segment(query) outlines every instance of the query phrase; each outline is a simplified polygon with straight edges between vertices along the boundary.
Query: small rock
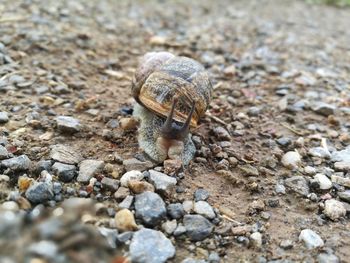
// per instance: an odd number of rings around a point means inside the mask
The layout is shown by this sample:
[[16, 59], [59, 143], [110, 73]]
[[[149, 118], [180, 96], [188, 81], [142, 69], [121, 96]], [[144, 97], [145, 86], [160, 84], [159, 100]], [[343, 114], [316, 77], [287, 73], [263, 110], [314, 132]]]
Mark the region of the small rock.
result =
[[177, 237], [184, 234], [185, 232], [186, 234], [186, 228], [182, 225], [178, 225], [174, 232], [173, 233], [174, 236]]
[[153, 263], [157, 262], [162, 263], [173, 257], [175, 254], [175, 248], [172, 244], [170, 240], [165, 237], [164, 234], [158, 231], [144, 228], [134, 233], [129, 249], [132, 262], [137, 263]]
[[5, 123], [7, 123], [9, 120], [8, 113], [6, 112], [0, 112], [0, 124]]
[[239, 226], [233, 227], [231, 228], [231, 232], [233, 236], [241, 236], [246, 235], [246, 234], [251, 232], [252, 230], [252, 226], [250, 225], [242, 225], [244, 226]]
[[130, 209], [134, 200], [134, 197], [130, 195], [126, 197], [125, 198], [118, 206], [121, 208], [123, 208]]
[[350, 188], [350, 178], [346, 177], [342, 177], [337, 175], [332, 175], [331, 177], [331, 181], [337, 184]]
[[6, 148], [4, 146], [0, 145], [0, 160], [2, 160], [8, 158], [8, 152]]
[[199, 241], [204, 239], [210, 235], [213, 230], [213, 225], [204, 217], [200, 215], [185, 215], [183, 221], [184, 225], [186, 229], [186, 232], [189, 238], [194, 241]]
[[136, 194], [140, 194], [147, 191], [152, 192], [156, 191], [155, 190], [154, 186], [151, 184], [147, 182], [135, 180], [130, 180], [128, 184], [129, 189], [134, 193]]
[[332, 153], [331, 160], [334, 162], [350, 162], [350, 147], [349, 145], [346, 149], [339, 151], [335, 151]]
[[81, 130], [81, 126], [80, 121], [72, 117], [66, 116], [58, 116], [56, 119], [57, 127], [61, 132], [70, 133], [75, 133], [80, 131]]
[[321, 115], [326, 116], [333, 115], [335, 111], [336, 107], [333, 105], [328, 104], [320, 101], [316, 102], [312, 106], [312, 110], [317, 113]]
[[[338, 171], [350, 172], [350, 162], [346, 162], [342, 161], [343, 162], [335, 162], [334, 165], [335, 170]], [[1, 158], [1, 154], [0, 155], [0, 160]], [[1, 152], [1, 149], [0, 151]]]
[[276, 193], [285, 194], [286, 192], [285, 186], [281, 184], [276, 184], [275, 189]]
[[125, 131], [129, 131], [136, 130], [138, 123], [138, 122], [135, 118], [131, 117], [124, 117], [126, 118], [121, 118], [119, 121], [120, 127]]
[[194, 209], [195, 213], [202, 215], [205, 217], [209, 219], [212, 219], [216, 217], [215, 213], [213, 209], [207, 202], [203, 201], [199, 201], [194, 203]]
[[164, 168], [164, 172], [168, 174], [172, 174], [177, 172], [178, 171], [182, 168], [182, 163], [181, 159], [166, 159], [163, 163]]
[[56, 163], [52, 166], [52, 170], [54, 174], [58, 176], [60, 181], [67, 182], [69, 182], [74, 178], [77, 173], [77, 169], [75, 165], [65, 164], [57, 162], [54, 162]]
[[194, 205], [193, 201], [189, 200], [185, 200], [182, 205], [183, 209], [186, 213], [191, 213], [193, 210]]
[[259, 172], [257, 168], [249, 164], [244, 164], [246, 165], [239, 165], [238, 168], [242, 171], [244, 175], [249, 176], [259, 176]]
[[141, 171], [133, 170], [132, 170], [127, 172], [121, 177], [120, 181], [121, 185], [121, 186], [128, 187], [130, 179], [131, 180], [136, 180], [141, 181], [144, 177], [143, 173], [139, 172]]
[[206, 201], [209, 197], [209, 192], [207, 190], [200, 188], [201, 189], [197, 189], [194, 194], [195, 200], [196, 201]]
[[43, 257], [47, 259], [50, 259], [54, 261], [57, 257], [58, 251], [59, 251], [59, 247], [52, 241], [42, 240], [42, 241], [35, 243], [31, 244], [28, 248], [28, 252], [31, 254], [35, 254], [34, 255]]
[[262, 246], [262, 234], [259, 232], [255, 232], [250, 235], [250, 239], [251, 243], [253, 246], [258, 248]]
[[331, 200], [326, 200], [325, 203], [324, 214], [332, 220], [337, 220], [342, 217], [346, 215], [346, 210], [342, 202], [338, 201], [334, 199], [329, 199]]
[[119, 185], [119, 181], [118, 180], [106, 177], [103, 177], [103, 179], [101, 181], [102, 186], [107, 189], [113, 192], [117, 191]]
[[346, 202], [350, 203], [350, 190], [347, 190], [343, 192], [338, 192], [338, 195], [340, 199]]
[[314, 148], [310, 148], [308, 153], [310, 153], [308, 154], [314, 157], [323, 158], [330, 158], [331, 156], [330, 152], [326, 149], [322, 147], [312, 147]]
[[128, 159], [123, 161], [123, 164], [127, 172], [128, 171], [134, 171], [132, 170], [142, 171], [140, 172], [153, 168], [154, 166], [154, 165], [151, 161], [145, 160], [147, 161], [141, 161], [135, 158], [131, 158], [133, 159]]
[[181, 203], [172, 203], [174, 204], [169, 204], [167, 208], [167, 211], [170, 217], [174, 219], [178, 219], [182, 218], [185, 213], [185, 212]]
[[231, 138], [231, 137], [228, 131], [224, 128], [219, 126], [219, 127], [214, 128], [213, 131], [216, 137], [220, 140], [227, 141], [225, 140], [229, 141]]
[[53, 145], [51, 150], [50, 155], [51, 159], [52, 159], [61, 163], [70, 164], [75, 164], [79, 163], [82, 159], [81, 155], [71, 147], [65, 145], [57, 144], [58, 145]]
[[135, 221], [133, 213], [130, 210], [126, 209], [122, 209], [115, 214], [115, 220], [116, 228], [121, 231], [134, 231], [138, 229], [138, 228]]
[[104, 162], [99, 160], [83, 160], [79, 165], [79, 173], [77, 179], [78, 182], [87, 183], [88, 183], [91, 178], [95, 175], [103, 170], [104, 166]]
[[304, 169], [305, 174], [310, 175], [310, 176], [315, 175], [317, 171], [316, 168], [315, 168], [311, 166], [306, 166]]
[[220, 263], [220, 257], [218, 253], [216, 252], [211, 252], [209, 255], [208, 259], [209, 263]]
[[281, 241], [280, 246], [282, 248], [286, 250], [289, 249], [293, 248], [293, 241], [288, 239], [286, 240]]
[[119, 187], [117, 191], [114, 194], [114, 198], [118, 201], [122, 200], [127, 197], [127, 196], [131, 194], [130, 193], [129, 189], [125, 187]]
[[340, 262], [339, 258], [335, 255], [334, 254], [320, 253], [317, 257], [317, 262], [320, 263], [340, 263]]
[[324, 244], [324, 243], [321, 237], [313, 231], [310, 229], [305, 229], [303, 230], [302, 230], [299, 236], [299, 241], [303, 241], [305, 245], [308, 249], [313, 249], [318, 247], [322, 247]]
[[1, 161], [0, 162], [0, 167], [2, 166], [6, 168], [8, 168], [13, 171], [23, 171], [28, 170], [31, 166], [31, 162], [27, 155], [21, 155], [17, 157], [15, 157]]
[[136, 217], [142, 219], [145, 224], [151, 226], [155, 226], [165, 217], [166, 213], [165, 203], [164, 202], [158, 194], [151, 192], [144, 192], [144, 193], [137, 195], [136, 194], [135, 203]]
[[247, 115], [251, 117], [254, 117], [259, 116], [260, 113], [261, 115], [262, 109], [261, 107], [253, 106], [254, 107], [250, 107], [248, 110]]
[[151, 183], [155, 186], [156, 191], [163, 195], [168, 196], [175, 190], [175, 186], [177, 182], [177, 180], [176, 179], [165, 174], [154, 170], [150, 170], [149, 172], [150, 174], [149, 179]]
[[174, 220], [164, 222], [162, 225], [162, 229], [169, 235], [170, 235], [174, 232], [177, 227], [177, 222], [174, 218]]
[[290, 151], [283, 155], [283, 156], [281, 160], [282, 164], [287, 168], [292, 169], [298, 168], [301, 162], [301, 157], [299, 153], [295, 151]]
[[322, 190], [327, 190], [331, 188], [332, 188], [332, 183], [330, 179], [325, 175], [320, 173], [319, 173], [315, 175], [314, 178], [318, 183], [319, 184], [319, 188]]
[[35, 172], [36, 174], [40, 174], [41, 172], [45, 170], [49, 172], [51, 171], [52, 165], [52, 161], [50, 160], [42, 160], [38, 162], [35, 167]]
[[301, 195], [306, 197], [309, 193], [309, 189], [308, 184], [306, 180], [303, 176], [294, 176], [285, 180], [285, 185], [290, 189], [295, 192], [300, 194]]
[[33, 184], [27, 189], [27, 190], [25, 194], [26, 198], [32, 203], [43, 203], [52, 199], [53, 199], [54, 195], [52, 190], [52, 186], [50, 184], [43, 182], [37, 182]]

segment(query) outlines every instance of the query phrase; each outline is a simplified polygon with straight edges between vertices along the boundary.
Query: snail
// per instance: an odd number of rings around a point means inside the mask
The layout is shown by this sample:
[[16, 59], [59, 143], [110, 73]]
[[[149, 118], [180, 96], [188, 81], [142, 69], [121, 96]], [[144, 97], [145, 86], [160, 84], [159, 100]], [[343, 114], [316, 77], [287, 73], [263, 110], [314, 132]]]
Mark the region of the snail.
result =
[[167, 159], [180, 159], [184, 165], [187, 165], [194, 156], [196, 150], [190, 134], [190, 128], [196, 128], [199, 120], [205, 113], [207, 109], [211, 98], [212, 86], [207, 73], [202, 65], [198, 62], [190, 58], [182, 56], [176, 56], [168, 52], [149, 52], [143, 56], [135, 73], [132, 82], [132, 93], [134, 98], [137, 102], [134, 107], [133, 115], [141, 122], [138, 133], [138, 139], [139, 145], [150, 158], [159, 163]]

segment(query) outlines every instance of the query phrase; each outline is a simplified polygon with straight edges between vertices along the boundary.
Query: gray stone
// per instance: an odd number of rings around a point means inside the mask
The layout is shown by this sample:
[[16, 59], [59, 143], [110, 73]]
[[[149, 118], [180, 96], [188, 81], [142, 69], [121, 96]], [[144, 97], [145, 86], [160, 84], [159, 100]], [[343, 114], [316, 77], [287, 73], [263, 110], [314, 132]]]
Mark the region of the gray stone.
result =
[[262, 246], [262, 234], [259, 232], [255, 232], [250, 235], [250, 237], [251, 245], [258, 248]]
[[209, 255], [208, 259], [209, 263], [220, 263], [220, 257], [218, 253], [216, 252], [211, 252]]
[[98, 173], [101, 172], [104, 167], [104, 162], [99, 160], [83, 160], [79, 165], [79, 173], [77, 179], [78, 182], [87, 183], [88, 183], [91, 178]]
[[322, 247], [324, 244], [324, 243], [321, 237], [313, 231], [310, 229], [305, 229], [303, 230], [302, 230], [299, 236], [299, 241], [303, 241], [305, 246], [309, 249], [313, 249], [318, 247]]
[[284, 240], [282, 240], [280, 244], [280, 247], [286, 250], [289, 249], [293, 248], [293, 241], [288, 239]]
[[4, 160], [0, 162], [0, 166], [2, 166], [6, 168], [8, 168], [13, 171], [23, 171], [28, 170], [31, 166], [31, 162], [27, 155], [21, 155], [19, 156]]
[[306, 180], [303, 176], [294, 176], [285, 180], [285, 184], [288, 188], [297, 193], [301, 195], [306, 197], [309, 193], [309, 189], [308, 184]]
[[80, 121], [72, 117], [66, 116], [59, 116], [56, 118], [57, 128], [62, 132], [71, 133], [75, 133], [80, 131], [81, 130], [81, 126]]
[[214, 219], [216, 215], [213, 209], [207, 202], [203, 201], [197, 201], [199, 202], [195, 202], [194, 207], [194, 212], [198, 214], [202, 215], [207, 218], [210, 219]]
[[294, 169], [298, 167], [300, 165], [301, 161], [301, 157], [299, 153], [295, 151], [290, 151], [286, 153], [285, 153], [282, 158], [281, 161], [284, 167], [286, 167], [290, 169]]
[[74, 178], [77, 173], [77, 169], [75, 165], [65, 164], [58, 162], [54, 162], [56, 163], [52, 166], [52, 170], [54, 174], [58, 176], [59, 180], [65, 182], [70, 182]]
[[135, 196], [135, 203], [136, 217], [142, 219], [142, 220], [145, 224], [146, 225], [151, 226], [155, 226], [164, 218], [166, 214], [166, 210], [164, 201], [162, 199], [158, 194], [151, 192], [145, 192], [143, 193]]
[[178, 225], [174, 232], [173, 233], [174, 236], [179, 236], [185, 233], [186, 233], [186, 228], [182, 225]]
[[334, 162], [350, 162], [350, 146], [349, 146], [345, 149], [340, 151], [336, 151], [332, 153], [331, 160]]
[[122, 208], [130, 209], [134, 200], [134, 197], [130, 195], [128, 195], [128, 196], [124, 198], [124, 200], [118, 205], [121, 209]]
[[319, 173], [315, 175], [314, 178], [318, 183], [319, 184], [319, 188], [322, 190], [327, 190], [331, 188], [332, 188], [332, 183], [330, 179], [325, 175], [320, 173]]
[[60, 144], [56, 144], [58, 145], [53, 145], [51, 148], [50, 156], [51, 158], [52, 159], [59, 162], [67, 164], [75, 164], [79, 163], [82, 159], [81, 155], [79, 153], [69, 146], [64, 145]]
[[132, 262], [137, 263], [162, 263], [175, 256], [175, 248], [169, 239], [166, 238], [163, 233], [158, 231], [144, 228], [134, 233], [130, 246], [129, 250]]
[[32, 254], [43, 257], [47, 259], [49, 259], [54, 260], [57, 256], [57, 254], [59, 250], [58, 246], [52, 241], [45, 240], [41, 240], [40, 242], [34, 243], [29, 246], [28, 251], [31, 255]]
[[0, 145], [0, 160], [2, 160], [8, 158], [8, 152], [6, 148], [4, 146]]
[[334, 174], [334, 175], [331, 176], [331, 181], [337, 184], [350, 188], [350, 178], [346, 177], [339, 176]]
[[334, 114], [336, 107], [333, 105], [325, 103], [320, 101], [316, 101], [312, 106], [312, 110], [317, 113], [324, 116], [328, 116]]
[[141, 181], [144, 177], [143, 173], [140, 173], [142, 172], [136, 170], [132, 170], [127, 172], [122, 176], [120, 180], [121, 186], [126, 187], [128, 187], [129, 181], [132, 180], [136, 180]]
[[2, 241], [6, 239], [10, 239], [12, 240], [18, 237], [20, 233], [22, 224], [23, 222], [23, 216], [21, 216], [17, 213], [13, 211], [2, 211], [0, 214], [0, 223], [1, 221], [0, 228], [0, 241]]
[[343, 192], [338, 192], [338, 195], [340, 199], [346, 202], [350, 203], [350, 190], [347, 190]]
[[118, 180], [106, 177], [103, 177], [103, 179], [101, 181], [102, 186], [105, 188], [114, 192], [118, 189], [119, 183], [119, 181]]
[[342, 202], [338, 201], [334, 199], [329, 199], [331, 200], [326, 200], [325, 203], [324, 214], [328, 217], [333, 220], [337, 220], [342, 217], [346, 215], [346, 210]]
[[184, 225], [186, 229], [186, 232], [189, 238], [194, 241], [199, 241], [204, 239], [210, 235], [213, 230], [213, 225], [204, 217], [200, 215], [185, 215], [183, 221]]
[[8, 114], [7, 112], [0, 112], [0, 124], [5, 123], [7, 123], [9, 121]]
[[339, 258], [335, 255], [334, 254], [320, 253], [317, 257], [317, 262], [320, 263], [338, 263], [340, 262]]
[[178, 181], [174, 178], [167, 175], [163, 173], [152, 170], [148, 171], [150, 172], [149, 180], [155, 187], [156, 191], [163, 195], [169, 195], [175, 190], [175, 186], [177, 182]]
[[286, 192], [285, 186], [281, 184], [276, 184], [275, 189], [276, 193], [285, 194]]
[[330, 158], [331, 156], [330, 152], [326, 149], [322, 147], [312, 147], [314, 148], [310, 148], [308, 153], [310, 153], [308, 154], [314, 157], [323, 158]]
[[185, 213], [185, 212], [181, 203], [172, 203], [174, 204], [169, 204], [167, 208], [167, 211], [170, 217], [174, 219], [178, 219], [182, 218], [182, 217]]
[[41, 172], [45, 170], [49, 172], [51, 171], [52, 165], [53, 162], [50, 160], [40, 160], [35, 166], [35, 172], [36, 174], [40, 174]]
[[127, 172], [128, 171], [136, 170], [139, 171], [144, 171], [150, 169], [154, 167], [154, 165], [151, 161], [147, 160], [145, 161], [141, 161], [135, 158], [130, 158], [132, 159], [127, 159], [123, 161], [123, 164]]
[[194, 203], [193, 201], [189, 200], [185, 200], [182, 205], [185, 212], [187, 213], [191, 213], [193, 211]]
[[173, 220], [164, 222], [162, 225], [162, 229], [169, 235], [170, 235], [174, 232], [177, 227], [177, 223], [176, 219]]
[[198, 189], [197, 189], [194, 194], [195, 200], [196, 201], [206, 201], [209, 197], [209, 192], [206, 190], [202, 188]]
[[53, 199], [54, 195], [52, 189], [52, 185], [45, 182], [36, 182], [29, 187], [26, 192], [25, 195], [28, 200], [33, 203], [43, 203], [52, 199]]
[[335, 170], [338, 171], [350, 172], [350, 161], [346, 162], [344, 161], [340, 161], [342, 162], [335, 162], [334, 165]]
[[228, 141], [232, 138], [231, 137], [228, 131], [224, 128], [220, 126], [219, 127], [215, 127], [213, 130], [214, 133], [216, 137], [220, 140], [224, 141]]

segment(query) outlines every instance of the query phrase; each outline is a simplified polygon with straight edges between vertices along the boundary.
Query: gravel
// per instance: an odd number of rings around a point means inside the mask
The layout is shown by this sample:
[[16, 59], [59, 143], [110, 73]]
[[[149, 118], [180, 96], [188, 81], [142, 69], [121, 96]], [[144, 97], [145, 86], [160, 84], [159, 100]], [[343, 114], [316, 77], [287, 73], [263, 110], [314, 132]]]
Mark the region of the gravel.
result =
[[157, 194], [152, 192], [145, 192], [143, 193], [135, 196], [135, 203], [136, 217], [142, 219], [145, 225], [150, 226], [155, 226], [160, 223], [161, 220], [165, 218], [166, 212], [165, 204], [161, 197]]
[[210, 235], [212, 233], [213, 229], [213, 225], [204, 217], [200, 215], [185, 215], [183, 219], [183, 223], [186, 230], [186, 233], [191, 240], [195, 241], [199, 241], [204, 239]]
[[324, 243], [321, 237], [312, 230], [310, 229], [305, 229], [303, 230], [302, 230], [299, 236], [299, 241], [303, 241], [304, 245], [309, 249], [313, 249], [318, 247], [322, 247], [324, 244]]
[[134, 233], [132, 240], [130, 244], [130, 254], [132, 262], [139, 263], [153, 263], [157, 262], [161, 263], [166, 261], [171, 258], [175, 256], [175, 248], [169, 239], [166, 238], [163, 233], [158, 231], [144, 228]]

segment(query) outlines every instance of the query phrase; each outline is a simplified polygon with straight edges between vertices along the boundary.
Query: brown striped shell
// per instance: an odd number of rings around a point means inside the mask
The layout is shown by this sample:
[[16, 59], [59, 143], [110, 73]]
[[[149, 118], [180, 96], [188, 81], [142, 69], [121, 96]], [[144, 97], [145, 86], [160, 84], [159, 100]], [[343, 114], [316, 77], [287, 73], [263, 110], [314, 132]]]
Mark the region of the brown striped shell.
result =
[[166, 117], [171, 109], [173, 98], [176, 96], [178, 100], [175, 111], [174, 118], [176, 121], [184, 123], [191, 109], [192, 102], [195, 101], [195, 111], [191, 120], [191, 127], [196, 127], [200, 118], [203, 117], [207, 109], [211, 98], [212, 86], [207, 73], [202, 65], [193, 59], [181, 56], [175, 56], [168, 52], [151, 52], [144, 55], [135, 73], [132, 85], [132, 89], [133, 95], [136, 101], [159, 116]]

